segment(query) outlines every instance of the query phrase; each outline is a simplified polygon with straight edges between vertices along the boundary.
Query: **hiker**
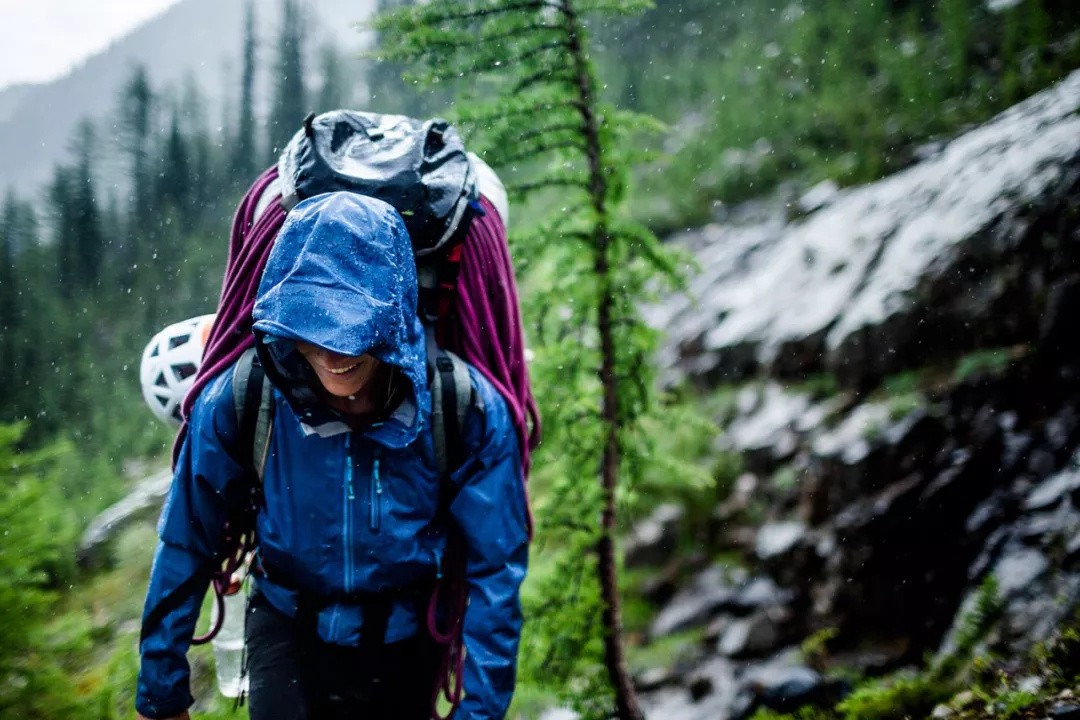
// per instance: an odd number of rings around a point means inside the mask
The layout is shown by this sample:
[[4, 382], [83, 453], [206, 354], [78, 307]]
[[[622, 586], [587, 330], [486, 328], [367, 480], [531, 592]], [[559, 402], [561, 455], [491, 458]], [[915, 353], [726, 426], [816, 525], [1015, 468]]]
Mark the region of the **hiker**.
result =
[[522, 478], [521, 439], [504, 398], [481, 372], [467, 365], [472, 396], [460, 432], [459, 463], [446, 478], [440, 469], [426, 361], [433, 348], [417, 315], [417, 279], [411, 242], [399, 213], [382, 201], [345, 191], [307, 198], [290, 211], [268, 256], [252, 314], [257, 363], [272, 384], [271, 425], [260, 483], [255, 484], [249, 464], [251, 438], [242, 438], [233, 397], [234, 372], [223, 371], [198, 392], [176, 464], [174, 481], [159, 523], [159, 537], [144, 611], [136, 708], [142, 718], [185, 718], [192, 702], [186, 653], [211, 575], [222, 558], [227, 524], [258, 489], [253, 590], [245, 618], [250, 718], [371, 718], [420, 719], [432, 716], [432, 689], [445, 669], [443, 648], [429, 630], [453, 620], [446, 604], [431, 602], [458, 537], [469, 602], [461, 626], [465, 655], [459, 674], [465, 692], [453, 718], [502, 718], [513, 692], [520, 626], [519, 587], [525, 575], [530, 523]]

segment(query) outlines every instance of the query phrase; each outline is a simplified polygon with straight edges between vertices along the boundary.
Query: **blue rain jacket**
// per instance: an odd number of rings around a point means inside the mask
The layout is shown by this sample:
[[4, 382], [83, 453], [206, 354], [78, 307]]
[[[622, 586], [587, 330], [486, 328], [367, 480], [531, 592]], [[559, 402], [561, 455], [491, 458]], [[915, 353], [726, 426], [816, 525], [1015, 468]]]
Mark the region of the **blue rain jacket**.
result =
[[[466, 695], [454, 718], [503, 718], [513, 692], [521, 620], [518, 590], [526, 571], [528, 537], [518, 444], [504, 399], [481, 374], [469, 368], [479, 400], [462, 429], [466, 461], [447, 478], [440, 477], [433, 449], [423, 330], [416, 316], [417, 291], [413, 253], [401, 217], [388, 204], [344, 192], [311, 197], [292, 210], [270, 255], [253, 314], [260, 357], [275, 386], [275, 421], [263, 482], [265, 500], [255, 520], [261, 559], [290, 582], [275, 582], [273, 572], [258, 580], [258, 588], [281, 613], [296, 615], [296, 587], [327, 602], [318, 612], [317, 629], [324, 642], [356, 645], [364, 623], [357, 594], [391, 593], [435, 578], [452, 524], [466, 537], [469, 601], [464, 623]], [[232, 372], [224, 372], [203, 390], [194, 407], [169, 494], [159, 522], [159, 537], [143, 617], [137, 710], [151, 719], [178, 714], [192, 703], [186, 654], [212, 571], [223, 551], [221, 532], [227, 516], [249, 498], [248, 449], [240, 448], [232, 394]], [[300, 339], [349, 356], [369, 353], [399, 368], [412, 390], [390, 419], [363, 432], [353, 431], [310, 390], [310, 371], [293, 346]], [[427, 630], [416, 601], [400, 595], [390, 614], [384, 641], [394, 642]], [[450, 482], [452, 501], [440, 505], [440, 488]]]

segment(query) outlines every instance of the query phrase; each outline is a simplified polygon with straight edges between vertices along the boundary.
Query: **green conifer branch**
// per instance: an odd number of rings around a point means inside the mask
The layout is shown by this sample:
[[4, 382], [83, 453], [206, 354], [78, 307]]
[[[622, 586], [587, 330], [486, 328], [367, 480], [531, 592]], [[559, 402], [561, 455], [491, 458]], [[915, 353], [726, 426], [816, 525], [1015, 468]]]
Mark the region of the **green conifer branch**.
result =
[[[650, 459], [638, 449], [653, 447], [642, 423], [654, 414], [656, 399], [651, 361], [657, 334], [642, 323], [637, 306], [653, 287], [679, 279], [678, 266], [648, 229], [624, 219], [618, 210], [629, 182], [629, 161], [638, 155], [638, 136], [657, 127], [653, 121], [604, 105], [597, 96], [595, 71], [589, 60], [583, 12], [631, 13], [648, 5], [640, 0], [470, 0], [433, 0], [396, 18], [396, 52], [415, 63], [413, 77], [428, 83], [484, 78], [487, 101], [458, 109], [457, 120], [492, 164], [514, 172], [508, 190], [514, 196], [563, 188], [571, 192], [564, 212], [573, 219], [552, 221], [536, 232], [515, 238], [528, 262], [547, 266], [548, 293], [531, 306], [538, 356], [534, 364], [537, 385], [543, 387], [543, 411], [549, 442], [557, 444], [557, 455], [543, 452], [535, 474], [544, 478], [545, 492], [538, 514], [538, 542], [552, 529], [560, 535], [557, 579], [537, 579], [537, 593], [548, 606], [561, 608], [557, 619], [529, 604], [535, 650], [525, 664], [539, 660], [546, 676], [579, 688], [574, 704], [588, 714], [605, 715], [613, 708], [622, 720], [641, 718], [623, 653], [615, 550], [616, 508], [627, 487], [645, 473]], [[583, 468], [598, 468], [600, 483], [579, 475]], [[579, 589], [567, 598], [566, 578], [579, 578]], [[601, 517], [600, 525], [582, 524], [582, 517]], [[593, 580], [601, 592], [584, 591]]]
[[371, 22], [370, 27], [380, 32], [409, 33], [447, 23], [467, 25], [472, 21], [527, 12], [535, 12], [555, 5], [547, 0], [517, 0], [510, 2], [500, 2], [500, 0], [482, 0], [464, 1], [457, 2], [433, 2], [425, 5], [409, 6], [378, 16]]

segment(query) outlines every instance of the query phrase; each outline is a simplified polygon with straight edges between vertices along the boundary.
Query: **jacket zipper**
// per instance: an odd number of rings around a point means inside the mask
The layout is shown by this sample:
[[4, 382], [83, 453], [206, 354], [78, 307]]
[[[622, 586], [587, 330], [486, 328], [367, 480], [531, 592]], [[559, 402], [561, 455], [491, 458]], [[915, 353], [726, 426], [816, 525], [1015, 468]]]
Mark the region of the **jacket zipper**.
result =
[[435, 559], [436, 567], [436, 579], [441, 580], [443, 576], [442, 571], [442, 552], [438, 549], [434, 549], [433, 554]]
[[383, 489], [379, 473], [380, 461], [379, 451], [376, 449], [373, 463], [370, 504], [370, 528], [373, 533], [379, 532], [381, 521], [381, 497]]
[[351, 592], [352, 574], [352, 506], [355, 496], [353, 478], [353, 461], [351, 449], [351, 434], [347, 434], [345, 438], [346, 462], [345, 473], [343, 539], [345, 566], [344, 588], [346, 593]]

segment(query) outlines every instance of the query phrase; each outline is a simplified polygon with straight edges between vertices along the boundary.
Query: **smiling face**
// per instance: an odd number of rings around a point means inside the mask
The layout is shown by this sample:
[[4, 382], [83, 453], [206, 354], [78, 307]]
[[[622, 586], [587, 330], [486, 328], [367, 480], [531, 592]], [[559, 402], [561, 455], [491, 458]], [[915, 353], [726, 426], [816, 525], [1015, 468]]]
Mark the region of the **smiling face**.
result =
[[365, 391], [380, 365], [380, 361], [371, 355], [353, 356], [342, 355], [300, 340], [297, 344], [297, 349], [314, 370], [321, 383], [329, 394], [342, 398], [353, 397]]

